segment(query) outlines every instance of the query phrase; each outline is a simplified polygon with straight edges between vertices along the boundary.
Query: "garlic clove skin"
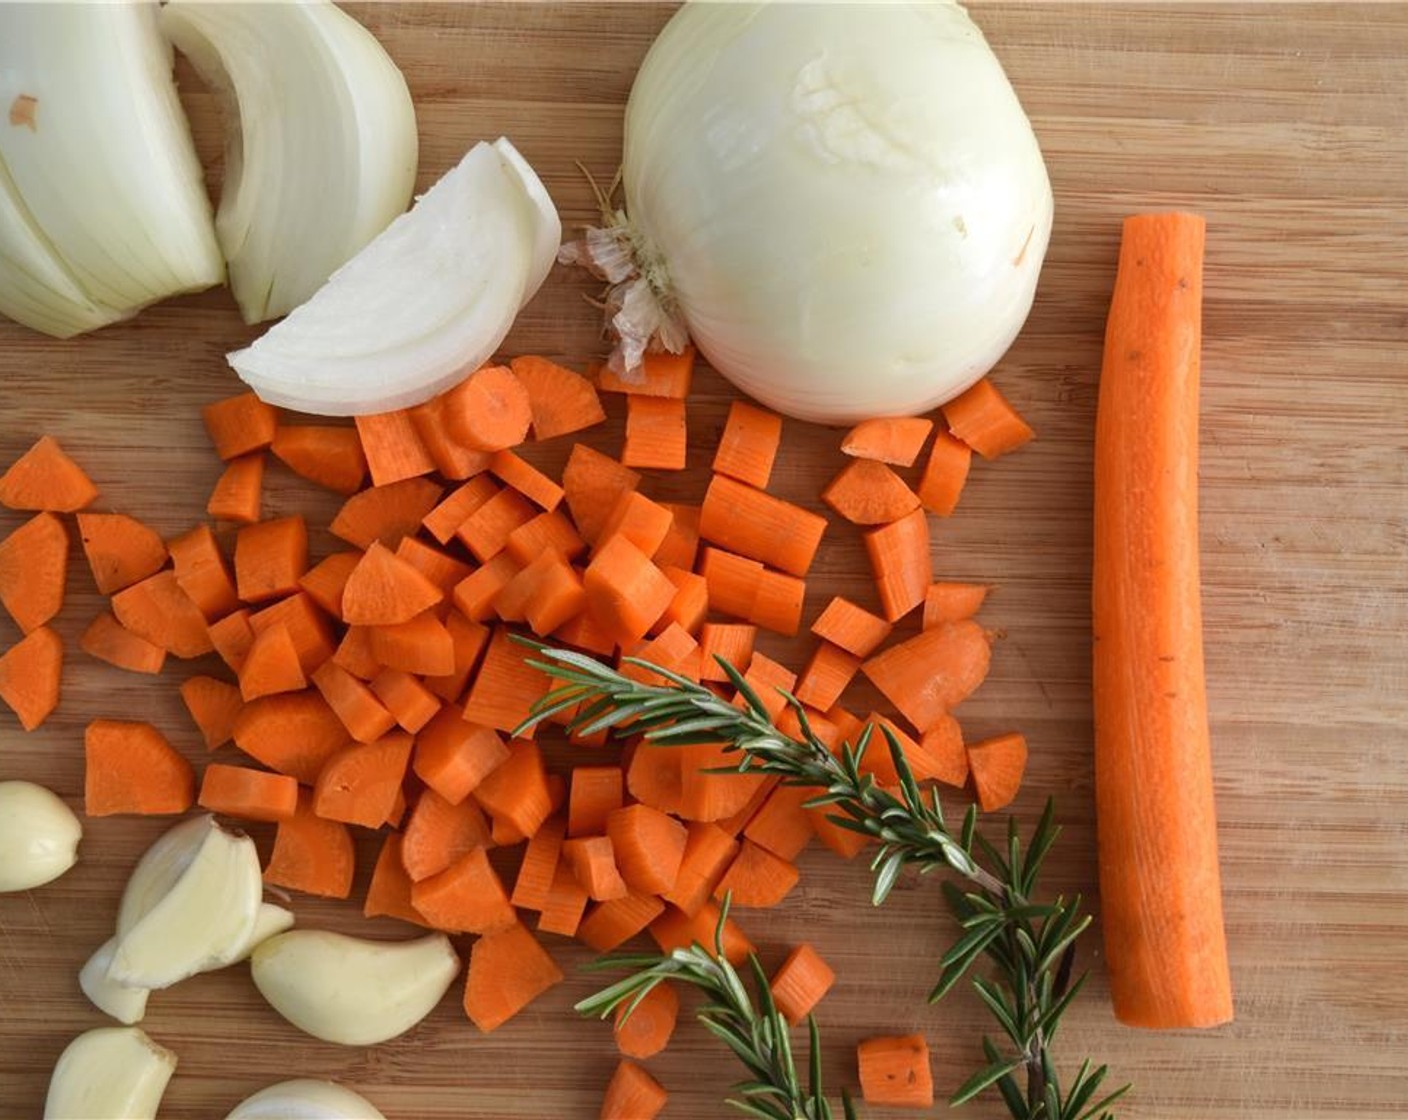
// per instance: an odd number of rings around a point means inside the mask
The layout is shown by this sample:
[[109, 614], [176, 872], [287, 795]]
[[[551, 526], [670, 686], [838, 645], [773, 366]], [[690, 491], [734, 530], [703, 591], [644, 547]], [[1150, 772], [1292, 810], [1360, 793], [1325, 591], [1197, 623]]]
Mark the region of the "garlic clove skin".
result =
[[79, 820], [64, 802], [45, 787], [23, 781], [0, 781], [0, 892], [23, 891], [52, 882], [75, 865], [82, 828]]
[[154, 1120], [164, 1091], [177, 1065], [177, 1057], [134, 1027], [92, 1029], [74, 1039], [60, 1056], [51, 1076], [43, 1120]]
[[211, 825], [193, 856], [168, 891], [124, 933], [121, 929], [108, 978], [122, 985], [155, 989], [164, 988], [195, 974], [233, 961], [249, 942], [259, 914], [263, 891], [258, 856], [252, 839]]
[[385, 1120], [383, 1114], [357, 1093], [333, 1082], [308, 1079], [296, 1079], [270, 1085], [245, 1099], [227, 1115], [226, 1120]]
[[110, 979], [109, 974], [118, 939], [114, 936], [97, 949], [79, 972], [79, 985], [84, 994], [97, 1009], [126, 1025], [136, 1024], [144, 1018], [149, 993], [148, 989], [124, 986]]
[[222, 967], [247, 960], [259, 945], [273, 937], [292, 929], [295, 923], [295, 915], [284, 907], [266, 902], [260, 905], [249, 937], [236, 954], [229, 959], [214, 967]]
[[316, 1038], [344, 1045], [363, 1046], [384, 1042], [412, 1028], [433, 1010], [460, 970], [461, 962], [443, 933], [403, 942], [375, 942], [321, 930], [296, 930], [273, 937], [256, 948], [251, 959], [253, 981], [263, 996], [289, 1022]]
[[216, 827], [213, 816], [207, 814], [180, 822], [165, 833], [146, 850], [129, 877], [120, 902], [116, 926], [117, 938], [121, 939], [171, 890], [195, 857], [209, 832]]

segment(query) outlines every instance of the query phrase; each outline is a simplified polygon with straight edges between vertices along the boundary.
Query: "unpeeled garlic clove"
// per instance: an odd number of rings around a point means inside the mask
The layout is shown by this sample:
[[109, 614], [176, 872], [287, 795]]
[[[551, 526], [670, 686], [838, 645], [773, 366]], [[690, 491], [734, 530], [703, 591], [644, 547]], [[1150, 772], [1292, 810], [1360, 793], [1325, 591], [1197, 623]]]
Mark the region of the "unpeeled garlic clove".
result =
[[21, 891], [44, 885], [60, 877], [75, 864], [83, 827], [65, 803], [45, 787], [23, 781], [2, 781], [0, 785], [0, 892]]
[[376, 942], [320, 930], [298, 930], [275, 936], [256, 948], [251, 959], [253, 980], [266, 1001], [287, 1020], [315, 1038], [346, 1045], [374, 1045], [408, 1031], [432, 1011], [459, 972], [460, 961], [444, 934], [436, 934], [405, 942]]
[[[232, 962], [249, 945], [262, 902], [262, 881], [257, 853], [250, 837], [228, 831], [207, 820], [203, 836], [189, 860], [184, 845], [173, 845], [168, 859], [159, 863], [141, 887], [141, 905], [150, 907], [124, 930], [120, 913], [117, 945], [108, 977], [121, 985], [154, 989], [165, 988], [191, 975]], [[166, 893], [158, 895], [158, 888], [171, 880], [170, 868], [180, 867]]]
[[93, 1029], [75, 1038], [60, 1056], [52, 1073], [45, 1105], [44, 1120], [152, 1120], [178, 1061], [174, 1054], [158, 1045], [136, 1026]]
[[385, 1120], [382, 1113], [357, 1093], [332, 1082], [308, 1079], [296, 1079], [270, 1085], [245, 1099], [228, 1114], [225, 1120]]
[[96, 1008], [122, 1023], [132, 1025], [144, 1019], [149, 989], [124, 986], [111, 979], [109, 973], [118, 940], [115, 935], [97, 949], [84, 965], [79, 974], [79, 987]]

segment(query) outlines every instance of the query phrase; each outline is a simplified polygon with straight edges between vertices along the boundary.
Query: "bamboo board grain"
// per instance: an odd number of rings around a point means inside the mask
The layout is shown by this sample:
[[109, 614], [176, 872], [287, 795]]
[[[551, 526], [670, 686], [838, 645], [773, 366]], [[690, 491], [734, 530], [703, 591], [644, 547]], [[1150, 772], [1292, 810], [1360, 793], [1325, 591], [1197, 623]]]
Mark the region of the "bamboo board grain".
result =
[[[1093, 980], [1059, 1040], [1064, 1069], [1088, 1053], [1137, 1083], [1127, 1118], [1404, 1117], [1408, 1095], [1408, 760], [1408, 423], [1408, 9], [1400, 5], [980, 4], [975, 13], [1020, 91], [1045, 150], [1057, 197], [1056, 226], [1033, 317], [997, 376], [1041, 434], [1034, 446], [1000, 465], [979, 464], [958, 515], [936, 529], [936, 563], [942, 574], [997, 582], [986, 621], [1005, 630], [989, 683], [960, 713], [970, 734], [1022, 727], [1034, 747], [1030, 776], [1016, 811], [1027, 822], [1054, 793], [1067, 831], [1052, 864], [1051, 890], [1094, 892], [1087, 636], [1091, 434], [1101, 335], [1121, 214], [1178, 205], [1209, 217], [1202, 483], [1207, 646], [1227, 907], [1239, 1019], [1216, 1033], [1147, 1034], [1118, 1027], [1110, 1015], [1097, 943], [1086, 943]], [[331, 1076], [362, 1089], [394, 1120], [592, 1118], [614, 1055], [609, 1029], [573, 1020], [568, 1007], [595, 983], [579, 973], [507, 1028], [482, 1038], [450, 999], [409, 1037], [369, 1050], [343, 1050], [303, 1038], [264, 1007], [241, 968], [156, 995], [146, 1027], [182, 1059], [161, 1114], [171, 1120], [222, 1115], [247, 1091], [282, 1076]], [[384, 5], [356, 8], [406, 71], [419, 111], [423, 186], [479, 138], [509, 134], [540, 170], [570, 224], [592, 215], [575, 159], [608, 177], [619, 154], [621, 109], [636, 65], [670, 7], [620, 4]], [[0, 322], [0, 463], [44, 431], [58, 434], [100, 482], [104, 502], [173, 532], [196, 520], [216, 473], [196, 408], [236, 388], [220, 355], [249, 336], [223, 291], [172, 302], [90, 338], [58, 344]], [[868, 910], [866, 870], [809, 853], [802, 885], [782, 908], [747, 921], [771, 966], [788, 944], [810, 938], [837, 967], [841, 982], [822, 1009], [830, 1084], [853, 1083], [852, 1045], [867, 1035], [920, 1029], [930, 1038], [938, 1088], [947, 1094], [975, 1067], [982, 1010], [967, 992], [931, 1009], [922, 1001], [951, 930], [932, 885], [904, 882], [882, 916]], [[81, 867], [49, 889], [0, 897], [0, 1118], [38, 1116], [49, 1068], [70, 1036], [102, 1022], [76, 988], [78, 965], [107, 934], [124, 875], [161, 822], [112, 819], [89, 822]], [[44, 781], [76, 804], [81, 794], [81, 728], [96, 715], [150, 718], [199, 756], [174, 694], [182, 669], [153, 682], [110, 671], [72, 653], [62, 708], [40, 733], [25, 737], [0, 718], [0, 776]], [[559, 271], [521, 318], [507, 346], [581, 361], [599, 350], [584, 283]], [[672, 1093], [669, 1118], [713, 1120], [736, 1069], [700, 1029], [686, 1026], [654, 1068]], [[835, 433], [790, 423], [778, 474], [780, 492], [810, 503], [836, 464]], [[730, 391], [708, 375], [691, 403], [690, 472], [651, 483], [666, 498], [697, 493]], [[866, 579], [856, 535], [834, 529], [811, 584], [813, 605]], [[212, 99], [181, 69], [187, 103], [212, 171], [221, 145]], [[367, 932], [352, 905], [297, 901], [301, 924]], [[78, 568], [59, 627], [71, 645], [98, 602]], [[269, 509], [331, 508], [272, 471]], [[621, 412], [615, 405], [599, 445], [619, 447]], [[963, 1117], [997, 1117], [990, 1101], [965, 1107]], [[569, 971], [586, 956], [555, 949]]]

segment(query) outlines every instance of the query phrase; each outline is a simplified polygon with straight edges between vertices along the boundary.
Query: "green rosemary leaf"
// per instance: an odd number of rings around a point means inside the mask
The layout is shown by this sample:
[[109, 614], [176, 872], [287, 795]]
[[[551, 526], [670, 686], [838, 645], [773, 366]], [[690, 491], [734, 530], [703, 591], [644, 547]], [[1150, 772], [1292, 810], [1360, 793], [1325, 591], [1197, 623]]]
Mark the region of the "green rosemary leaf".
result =
[[1131, 1087], [1127, 1083], [1106, 1096], [1078, 1116], [1074, 1120], [1103, 1120], [1110, 1115], [1109, 1107], [1128, 1093]]
[[985, 1089], [1022, 1066], [1022, 1058], [993, 1062], [980, 1070], [967, 1080], [949, 1099], [950, 1107], [956, 1107], [970, 1101]]
[[[995, 1085], [1014, 1120], [1031, 1120], [1030, 1113], [1026, 1099], [1012, 1074], [1008, 1073], [996, 1081]], [[982, 1047], [986, 1059], [990, 1064], [1003, 1060], [1001, 1054], [989, 1038], [985, 1036], [982, 1041]]]
[[1013, 1009], [1009, 1007], [1003, 994], [997, 986], [983, 978], [975, 976], [973, 980], [974, 987], [979, 997], [988, 1007], [1012, 1042], [1020, 1048], [1025, 1048], [1027, 1041], [1025, 1034], [1019, 1027], [1014, 1017]]
[[881, 905], [891, 892], [905, 863], [904, 852], [894, 852], [884, 862], [875, 876], [872, 898], [872, 903], [877, 906]]

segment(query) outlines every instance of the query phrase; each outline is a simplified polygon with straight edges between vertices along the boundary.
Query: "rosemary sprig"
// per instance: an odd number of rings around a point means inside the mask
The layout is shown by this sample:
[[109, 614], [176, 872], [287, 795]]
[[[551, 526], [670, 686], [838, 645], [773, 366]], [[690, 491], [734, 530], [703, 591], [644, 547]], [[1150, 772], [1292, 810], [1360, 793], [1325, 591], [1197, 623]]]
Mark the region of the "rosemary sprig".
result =
[[1003, 1047], [986, 1035], [982, 1042], [986, 1063], [950, 1099], [958, 1105], [995, 1086], [1014, 1120], [1114, 1120], [1110, 1106], [1129, 1089], [1127, 1085], [1100, 1096], [1109, 1067], [1084, 1061], [1068, 1087], [1063, 1088], [1050, 1049], [1062, 1017], [1083, 984], [1083, 976], [1072, 981], [1076, 941], [1090, 924], [1079, 895], [1042, 904], [1032, 902], [1043, 863], [1059, 833], [1050, 801], [1025, 847], [1014, 821], [1010, 821], [1003, 850], [978, 833], [976, 807], [970, 807], [956, 832], [949, 827], [936, 790], [921, 790], [894, 735], [886, 731], [887, 744], [900, 780], [898, 796], [880, 787], [860, 767], [872, 737], [870, 728], [835, 756], [813, 732], [801, 703], [782, 692], [797, 720], [799, 738], [782, 733], [756, 693], [731, 664], [719, 662], [744, 702], [742, 709], [677, 673], [632, 657], [625, 660], [668, 681], [664, 686], [641, 683], [582, 653], [538, 646], [535, 665], [559, 684], [537, 704], [522, 730], [554, 714], [572, 711], [571, 726], [583, 735], [608, 730], [618, 736], [640, 735], [659, 747], [722, 741], [739, 754], [738, 770], [771, 772], [788, 784], [818, 789], [809, 806], [832, 805], [837, 823], [877, 840], [873, 902], [883, 903], [906, 865], [925, 874], [944, 867], [968, 883], [967, 889], [945, 882], [943, 896], [964, 931], [940, 961], [940, 975], [929, 999], [937, 1002], [983, 956], [995, 967], [995, 979], [974, 976], [973, 985], [1006, 1037]]
[[[666, 980], [691, 985], [707, 998], [696, 1017], [741, 1060], [751, 1076], [732, 1087], [739, 1096], [727, 1102], [747, 1115], [765, 1120], [833, 1120], [833, 1107], [822, 1089], [820, 1035], [814, 1017], [808, 1018], [810, 1048], [808, 1084], [804, 1088], [799, 1077], [786, 1022], [773, 1001], [765, 973], [755, 955], [749, 954], [749, 967], [759, 1001], [756, 1005], [736, 968], [723, 957], [723, 932], [730, 905], [725, 899], [716, 929], [713, 953], [698, 944], [663, 955], [614, 956], [601, 959], [588, 968], [634, 968], [633, 974], [575, 1005], [578, 1012], [605, 1019], [624, 1006], [628, 1016], [654, 987]], [[845, 1120], [857, 1120], [850, 1098], [843, 1093], [842, 1103]]]

